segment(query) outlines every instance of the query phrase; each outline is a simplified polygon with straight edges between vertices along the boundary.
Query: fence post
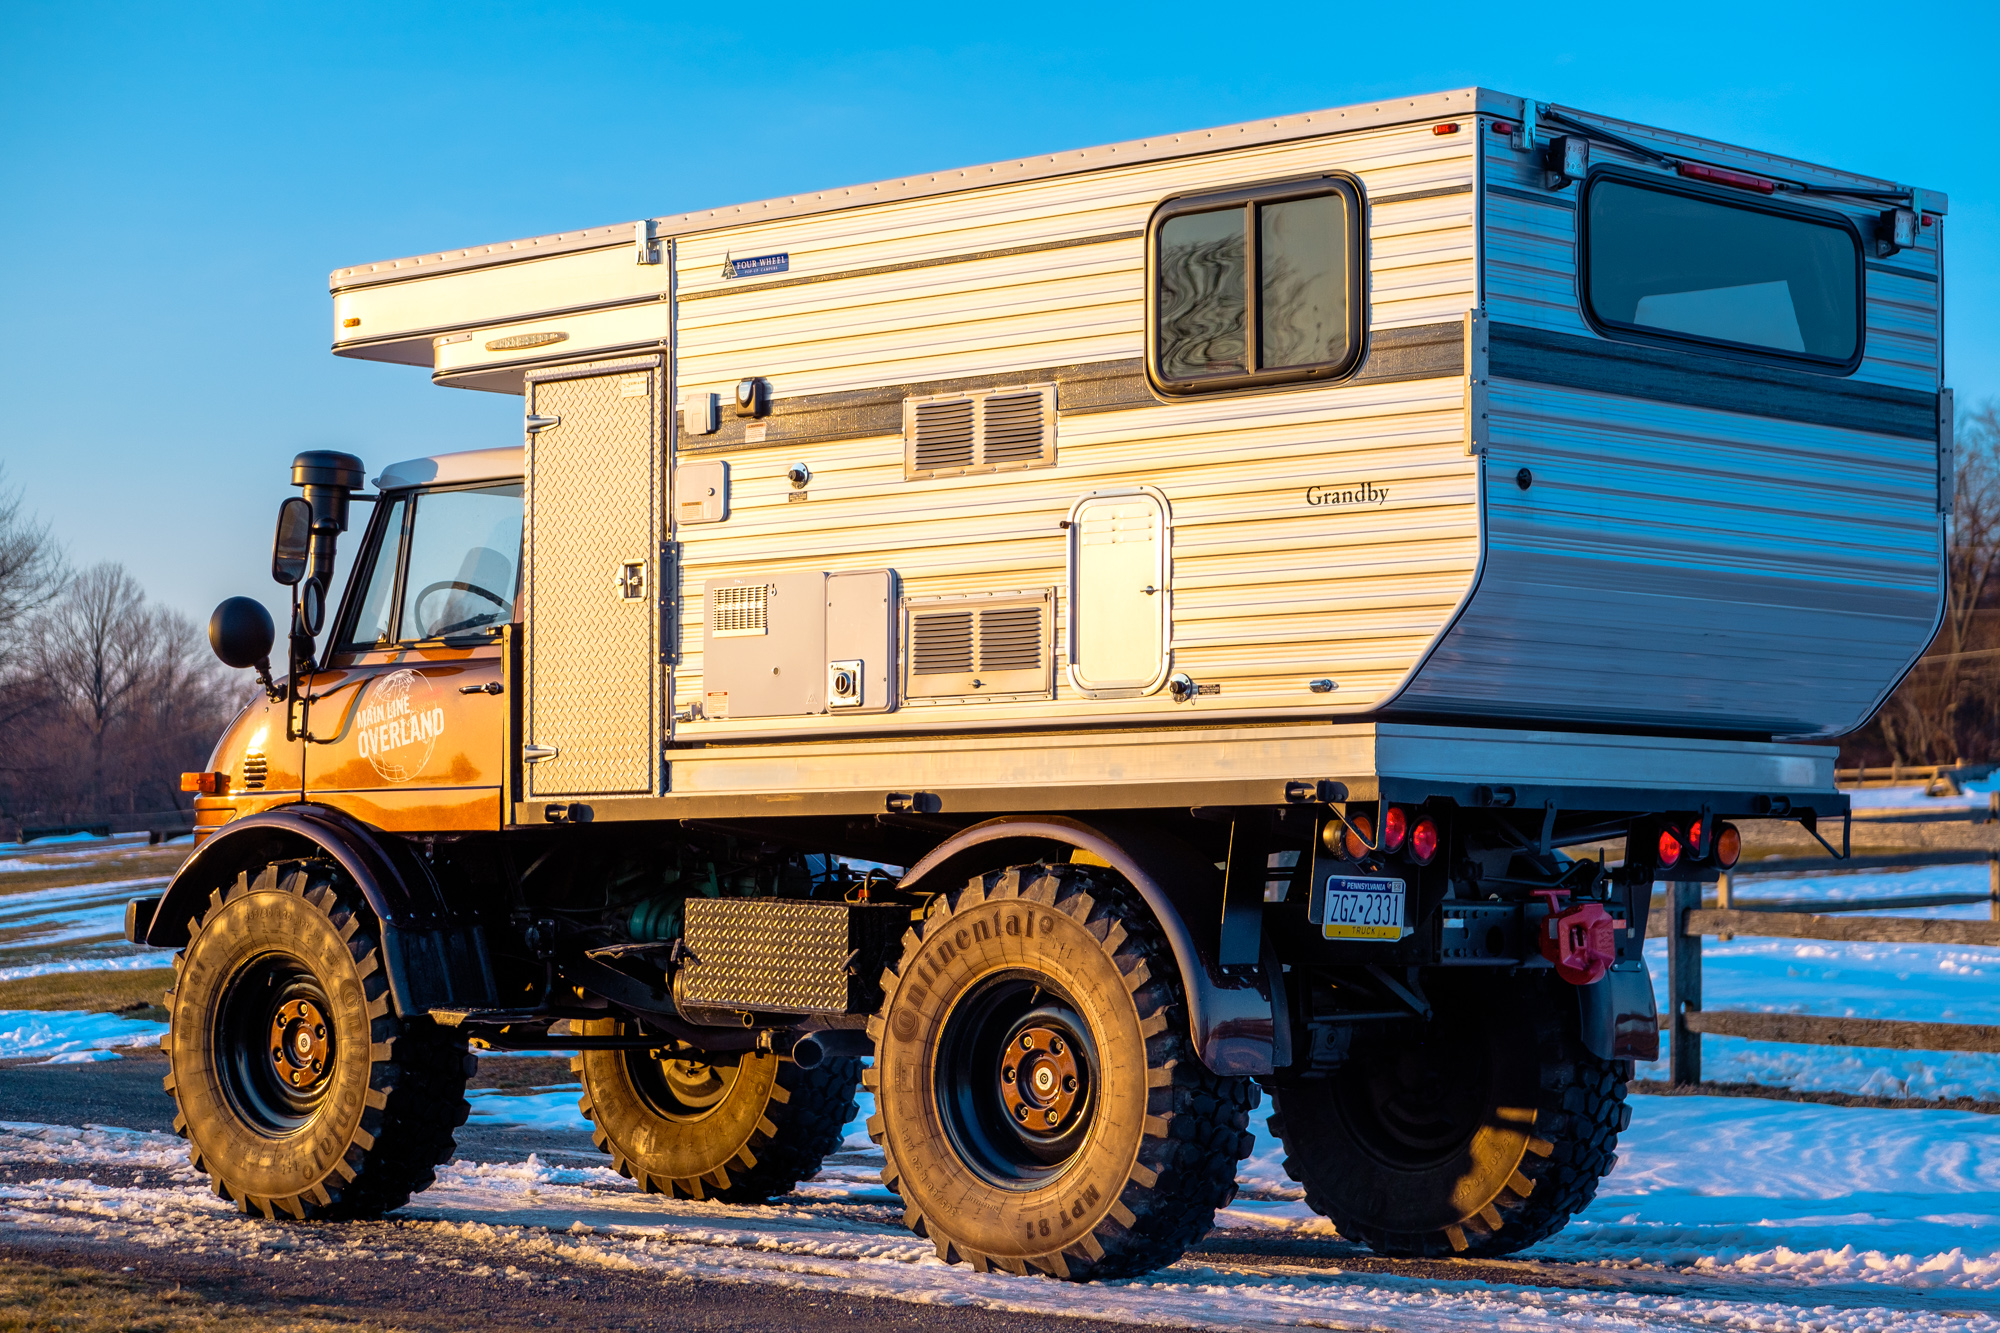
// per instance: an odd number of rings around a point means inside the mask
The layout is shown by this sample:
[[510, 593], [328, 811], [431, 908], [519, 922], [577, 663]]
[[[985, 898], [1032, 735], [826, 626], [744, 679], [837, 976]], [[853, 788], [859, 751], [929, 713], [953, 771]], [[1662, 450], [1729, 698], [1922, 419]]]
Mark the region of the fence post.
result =
[[1989, 920], [2000, 921], [2000, 858], [1988, 860], [1989, 878]]
[[1702, 885], [1698, 882], [1672, 882], [1668, 892], [1670, 1049], [1670, 1082], [1677, 1087], [1701, 1082], [1700, 1034], [1688, 1030], [1685, 1014], [1701, 1010], [1701, 936], [1688, 937], [1685, 932], [1686, 913], [1701, 908]]
[[[1724, 872], [1718, 875], [1716, 890], [1716, 907], [1720, 910], [1730, 910], [1733, 906], [1733, 887], [1730, 873]], [[1718, 940], [1725, 941], [1733, 940], [1733, 934], [1725, 932], [1718, 935]]]

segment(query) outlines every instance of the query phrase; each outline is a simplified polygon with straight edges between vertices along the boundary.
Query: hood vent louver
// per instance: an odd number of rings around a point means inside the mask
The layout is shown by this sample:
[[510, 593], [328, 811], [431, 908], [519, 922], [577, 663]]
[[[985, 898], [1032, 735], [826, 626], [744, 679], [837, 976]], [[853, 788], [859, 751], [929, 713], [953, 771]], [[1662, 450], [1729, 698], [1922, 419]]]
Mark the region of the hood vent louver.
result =
[[1054, 385], [1030, 385], [905, 400], [906, 477], [913, 479], [1048, 466], [1055, 463], [1056, 394]]

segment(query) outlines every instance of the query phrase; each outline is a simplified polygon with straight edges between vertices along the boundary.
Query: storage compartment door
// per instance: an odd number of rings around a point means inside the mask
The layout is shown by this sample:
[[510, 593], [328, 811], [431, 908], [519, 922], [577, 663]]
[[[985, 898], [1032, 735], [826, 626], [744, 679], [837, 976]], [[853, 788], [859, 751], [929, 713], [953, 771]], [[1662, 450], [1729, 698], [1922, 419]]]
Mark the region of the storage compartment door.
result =
[[1089, 697], [1128, 697], [1153, 692], [1166, 678], [1169, 667], [1170, 592], [1168, 584], [1170, 517], [1164, 497], [1151, 488], [1093, 493], [1077, 503], [1070, 515], [1068, 671], [1072, 684]]
[[655, 793], [661, 766], [660, 538], [660, 385], [655, 364], [635, 368], [546, 378], [528, 384], [529, 427], [526, 467], [527, 598], [524, 721], [527, 795], [533, 799]]

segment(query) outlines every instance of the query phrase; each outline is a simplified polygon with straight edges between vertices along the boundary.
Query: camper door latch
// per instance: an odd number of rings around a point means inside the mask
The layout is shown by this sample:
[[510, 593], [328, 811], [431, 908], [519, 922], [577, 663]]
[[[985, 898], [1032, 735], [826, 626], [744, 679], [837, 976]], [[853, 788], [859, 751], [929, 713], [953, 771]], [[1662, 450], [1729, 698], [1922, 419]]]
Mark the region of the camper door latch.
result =
[[621, 563], [615, 581], [615, 585], [622, 600], [635, 601], [643, 598], [645, 591], [645, 561], [628, 561]]
[[548, 416], [530, 415], [525, 418], [524, 429], [530, 435], [558, 426], [561, 422], [560, 416]]

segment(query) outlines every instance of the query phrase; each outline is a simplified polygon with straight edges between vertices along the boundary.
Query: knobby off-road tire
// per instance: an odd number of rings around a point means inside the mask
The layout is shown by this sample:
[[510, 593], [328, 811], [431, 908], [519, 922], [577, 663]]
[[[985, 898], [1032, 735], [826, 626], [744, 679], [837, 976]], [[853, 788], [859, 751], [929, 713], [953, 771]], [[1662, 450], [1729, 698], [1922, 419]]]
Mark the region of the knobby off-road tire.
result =
[[1384, 1034], [1356, 1047], [1347, 1064], [1322, 1078], [1276, 1080], [1271, 1128], [1284, 1142], [1286, 1172], [1305, 1187], [1308, 1205], [1333, 1221], [1341, 1234], [1387, 1256], [1496, 1256], [1513, 1253], [1556, 1233], [1592, 1199], [1599, 1179], [1614, 1166], [1616, 1141], [1631, 1119], [1625, 1100], [1630, 1063], [1597, 1059], [1580, 1042], [1575, 996], [1548, 972], [1501, 979], [1456, 978], [1432, 985], [1435, 1016], [1420, 1038]]
[[[580, 1108], [593, 1123], [593, 1142], [613, 1158], [615, 1168], [650, 1192], [737, 1203], [763, 1203], [818, 1173], [823, 1158], [839, 1146], [842, 1128], [855, 1114], [860, 1061], [832, 1058], [809, 1070], [770, 1051], [717, 1056], [711, 1065], [698, 1051], [586, 1050], [571, 1061], [583, 1084]], [[579, 1035], [626, 1035], [634, 1029], [610, 1018], [575, 1024]]]
[[274, 863], [213, 893], [185, 948], [174, 956], [175, 984], [164, 996], [171, 1028], [162, 1045], [171, 1058], [164, 1085], [177, 1102], [174, 1130], [188, 1140], [192, 1164], [210, 1176], [215, 1193], [264, 1218], [337, 1219], [375, 1216], [398, 1207], [434, 1181], [434, 1169], [455, 1152], [453, 1130], [467, 1119], [464, 1085], [475, 1064], [464, 1044], [425, 1019], [399, 1020], [392, 1012], [376, 927], [338, 866], [316, 859]]
[[1253, 1147], [1246, 1126], [1259, 1092], [1248, 1079], [1215, 1076], [1193, 1054], [1176, 961], [1140, 897], [1109, 870], [1033, 864], [975, 878], [906, 935], [899, 965], [883, 975], [884, 1005], [869, 1025], [878, 1053], [863, 1082], [877, 1098], [868, 1133], [885, 1151], [884, 1181], [903, 1198], [907, 1226], [932, 1240], [944, 1261], [1078, 1280], [1133, 1275], [1170, 1263], [1210, 1227], [1215, 1210], [1235, 1197], [1235, 1166]]

